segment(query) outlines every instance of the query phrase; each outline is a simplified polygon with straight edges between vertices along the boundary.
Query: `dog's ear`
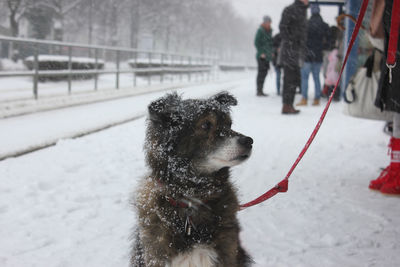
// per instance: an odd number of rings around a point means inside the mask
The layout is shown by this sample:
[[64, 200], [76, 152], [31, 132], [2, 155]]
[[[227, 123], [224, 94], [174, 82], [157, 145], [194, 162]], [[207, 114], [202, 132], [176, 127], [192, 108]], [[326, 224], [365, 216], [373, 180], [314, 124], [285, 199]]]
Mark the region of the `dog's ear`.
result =
[[237, 104], [237, 99], [232, 95], [225, 91], [224, 91], [217, 94], [212, 97], [211, 98], [211, 99], [216, 101], [222, 105], [225, 106], [236, 106]]
[[176, 111], [181, 100], [180, 96], [175, 92], [165, 96], [154, 101], [148, 106], [149, 118], [153, 123], [157, 123], [159, 124], [166, 125], [170, 124], [180, 119], [176, 115]]

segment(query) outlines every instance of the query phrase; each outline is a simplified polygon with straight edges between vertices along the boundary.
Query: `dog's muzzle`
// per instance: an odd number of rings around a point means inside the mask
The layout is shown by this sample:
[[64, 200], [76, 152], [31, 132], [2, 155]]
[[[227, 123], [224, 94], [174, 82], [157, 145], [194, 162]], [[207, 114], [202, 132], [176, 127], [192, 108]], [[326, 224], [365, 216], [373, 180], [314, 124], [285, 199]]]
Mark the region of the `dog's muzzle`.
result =
[[238, 140], [238, 144], [242, 147], [240, 155], [233, 159], [242, 161], [245, 160], [250, 157], [251, 152], [252, 148], [253, 140], [251, 137], [244, 136], [240, 136]]
[[252, 149], [253, 139], [251, 137], [243, 136], [238, 139], [238, 143], [248, 149]]

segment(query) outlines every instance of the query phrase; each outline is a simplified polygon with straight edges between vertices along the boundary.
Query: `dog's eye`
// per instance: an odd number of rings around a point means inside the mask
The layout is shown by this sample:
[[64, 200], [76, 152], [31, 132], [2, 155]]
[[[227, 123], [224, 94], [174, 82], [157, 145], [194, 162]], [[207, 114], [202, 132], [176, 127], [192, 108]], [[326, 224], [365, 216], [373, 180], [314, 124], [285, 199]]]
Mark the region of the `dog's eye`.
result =
[[207, 131], [210, 130], [212, 125], [211, 122], [207, 121], [205, 122], [201, 125], [201, 127], [202, 129]]

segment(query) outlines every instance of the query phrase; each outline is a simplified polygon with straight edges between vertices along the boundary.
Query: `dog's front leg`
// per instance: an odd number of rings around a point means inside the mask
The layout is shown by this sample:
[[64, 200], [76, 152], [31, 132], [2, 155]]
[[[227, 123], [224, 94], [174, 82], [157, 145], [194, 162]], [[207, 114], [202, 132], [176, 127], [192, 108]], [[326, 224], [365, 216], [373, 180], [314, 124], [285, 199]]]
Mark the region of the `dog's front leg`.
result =
[[145, 257], [146, 267], [166, 267], [168, 266], [165, 260], [160, 259], [155, 257], [155, 255], [150, 252], [151, 253], [146, 253], [145, 251]]
[[156, 240], [152, 240], [154, 241], [150, 244], [145, 245], [144, 256], [145, 266], [148, 267], [165, 267], [167, 266], [168, 258], [167, 251], [165, 251], [163, 247], [159, 245], [159, 244]]
[[218, 267], [224, 267], [228, 266], [233, 267], [243, 267], [238, 265], [238, 250], [239, 246], [238, 233], [238, 229], [225, 229], [220, 232], [221, 234], [217, 235], [215, 239], [216, 249], [218, 256], [219, 260]]

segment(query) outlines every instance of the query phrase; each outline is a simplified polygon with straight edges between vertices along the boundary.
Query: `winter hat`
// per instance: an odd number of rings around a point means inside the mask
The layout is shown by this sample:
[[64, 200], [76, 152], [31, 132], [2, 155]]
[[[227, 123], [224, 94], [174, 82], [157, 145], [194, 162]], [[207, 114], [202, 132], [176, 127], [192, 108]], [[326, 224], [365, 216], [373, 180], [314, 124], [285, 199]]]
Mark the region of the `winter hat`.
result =
[[265, 23], [272, 22], [272, 20], [270, 16], [267, 15], [263, 17], [263, 22]]
[[320, 9], [318, 4], [312, 4], [310, 5], [311, 13], [312, 14], [318, 14], [320, 13]]

